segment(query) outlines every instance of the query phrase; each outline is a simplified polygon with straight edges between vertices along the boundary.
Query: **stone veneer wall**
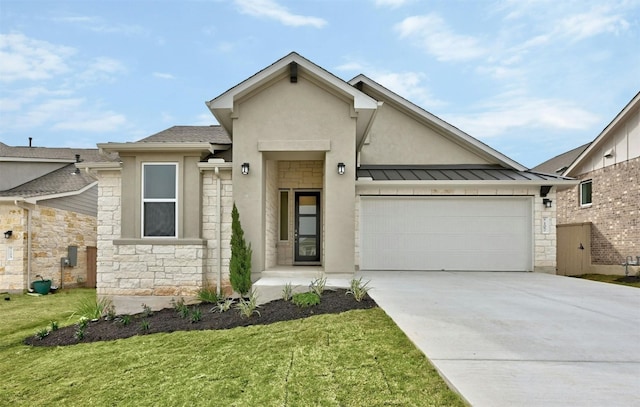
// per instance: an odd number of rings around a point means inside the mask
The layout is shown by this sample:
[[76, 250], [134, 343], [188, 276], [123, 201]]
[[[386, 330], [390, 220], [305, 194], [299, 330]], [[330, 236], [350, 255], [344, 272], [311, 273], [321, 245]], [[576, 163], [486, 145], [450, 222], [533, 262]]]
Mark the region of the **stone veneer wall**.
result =
[[[233, 204], [231, 175], [229, 171], [221, 172], [221, 243], [217, 242], [217, 220], [220, 215], [216, 213], [217, 193], [217, 183], [214, 171], [202, 171], [202, 232], [203, 244], [195, 243], [191, 239], [184, 241], [154, 239], [148, 243], [141, 239], [130, 240], [120, 239], [121, 197], [121, 174], [117, 171], [99, 171], [98, 210], [98, 277], [97, 285], [98, 295], [104, 297], [142, 297], [146, 296], [171, 297], [194, 297], [201, 288], [208, 286], [215, 288], [217, 281], [217, 264], [221, 261], [221, 290], [230, 292], [229, 271], [231, 224], [231, 213]], [[218, 258], [218, 246], [222, 257]], [[163, 303], [159, 306], [168, 306]]]
[[[231, 293], [231, 288], [229, 277], [229, 263], [231, 255], [230, 241], [232, 229], [231, 225], [232, 221], [233, 193], [231, 171], [219, 172], [221, 188], [221, 222], [220, 227], [221, 243], [217, 242], [217, 220], [219, 216], [216, 212], [217, 196], [217, 182], [213, 171], [204, 171], [202, 179], [203, 184], [202, 193], [203, 216], [202, 223], [202, 237], [207, 241], [205, 257], [204, 285], [214, 287], [217, 281], [217, 267], [219, 260], [221, 265], [221, 291]], [[220, 248], [221, 258], [218, 260], [218, 245]]]
[[587, 207], [581, 207], [579, 201], [579, 186], [558, 192], [558, 224], [566, 224], [588, 222], [592, 222], [591, 237], [591, 257], [593, 265], [614, 265], [618, 268], [627, 256], [640, 256], [640, 157], [631, 160], [602, 168], [579, 176], [581, 180], [592, 180], [592, 205]]
[[[533, 217], [534, 251], [534, 271], [555, 274], [556, 270], [556, 234], [555, 205], [548, 209], [543, 206], [542, 199], [539, 195], [539, 188], [450, 188], [442, 189], [427, 187], [391, 187], [357, 186], [356, 209], [356, 229], [355, 260], [356, 268], [359, 268], [360, 256], [360, 236], [359, 232], [360, 224], [360, 195], [414, 195], [427, 196], [431, 195], [446, 196], [527, 196], [534, 197], [533, 207], [534, 211]], [[542, 225], [544, 216], [552, 219], [550, 233], [546, 234], [542, 233]], [[555, 188], [546, 197], [555, 201]]]
[[[10, 239], [4, 239], [0, 256], [0, 291], [18, 292], [28, 288], [31, 282], [37, 279], [36, 274], [45, 279], [51, 279], [54, 286], [73, 287], [81, 285], [86, 281], [87, 276], [86, 247], [96, 245], [96, 218], [88, 215], [36, 205], [32, 205], [31, 213], [32, 249], [30, 282], [28, 274], [28, 261], [27, 210], [13, 205], [0, 205], [0, 229], [2, 233], [7, 230], [14, 231]], [[60, 259], [68, 255], [68, 246], [78, 246], [77, 266], [73, 267], [65, 267], [61, 270]], [[7, 260], [7, 250], [13, 248], [13, 260]]]

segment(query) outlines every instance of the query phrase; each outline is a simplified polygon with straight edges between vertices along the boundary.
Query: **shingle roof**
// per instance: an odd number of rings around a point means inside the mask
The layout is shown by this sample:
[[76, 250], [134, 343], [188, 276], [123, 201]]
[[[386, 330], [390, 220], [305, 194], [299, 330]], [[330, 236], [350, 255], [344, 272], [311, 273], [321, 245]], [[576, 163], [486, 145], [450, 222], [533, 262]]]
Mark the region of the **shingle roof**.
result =
[[572, 164], [575, 160], [591, 143], [588, 143], [571, 150], [561, 154], [542, 163], [532, 168], [532, 171], [535, 171], [550, 174], [560, 174]]
[[72, 192], [78, 191], [96, 181], [94, 177], [84, 171], [76, 171], [75, 164], [70, 164], [43, 176], [10, 189], [4, 191], [0, 191], [0, 196], [32, 197]]
[[208, 142], [212, 144], [231, 144], [231, 140], [225, 129], [219, 125], [212, 125], [210, 126], [174, 126], [138, 141], [138, 143], [159, 142]]
[[569, 179], [564, 177], [547, 174], [542, 174], [531, 171], [520, 171], [492, 165], [419, 165], [363, 165], [357, 171], [357, 178], [370, 177], [375, 181], [548, 181]]
[[114, 160], [113, 156], [106, 155], [101, 155], [98, 149], [59, 148], [43, 147], [35, 147], [21, 146], [13, 147], [0, 142], [0, 158], [5, 158], [9, 159], [13, 158], [43, 160], [64, 160], [75, 161], [75, 155], [79, 153], [81, 160], [94, 162], [109, 161]]

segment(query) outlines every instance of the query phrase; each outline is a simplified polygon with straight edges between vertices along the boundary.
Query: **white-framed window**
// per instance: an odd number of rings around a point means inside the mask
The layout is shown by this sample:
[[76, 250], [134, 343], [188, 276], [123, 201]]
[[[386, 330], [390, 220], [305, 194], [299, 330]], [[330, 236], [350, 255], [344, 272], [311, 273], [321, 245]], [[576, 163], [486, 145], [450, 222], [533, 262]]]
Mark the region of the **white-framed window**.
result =
[[142, 163], [142, 237], [177, 237], [178, 222], [177, 211], [178, 207], [177, 196], [178, 187], [177, 179], [178, 167], [177, 163]]
[[588, 180], [580, 183], [579, 188], [579, 192], [580, 206], [591, 206], [592, 202], [592, 180]]

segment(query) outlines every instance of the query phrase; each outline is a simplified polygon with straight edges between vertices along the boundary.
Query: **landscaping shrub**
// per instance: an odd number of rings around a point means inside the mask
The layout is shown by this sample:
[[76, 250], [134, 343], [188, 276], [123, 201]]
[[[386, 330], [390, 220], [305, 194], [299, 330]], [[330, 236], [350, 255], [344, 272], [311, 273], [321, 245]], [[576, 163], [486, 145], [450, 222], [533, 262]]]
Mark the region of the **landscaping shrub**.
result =
[[292, 296], [292, 302], [298, 306], [303, 308], [320, 304], [320, 297], [317, 293], [313, 292], [307, 292], [303, 293], [297, 293]]
[[252, 253], [251, 244], [247, 245], [244, 236], [244, 232], [241, 225], [238, 211], [234, 202], [232, 213], [232, 232], [231, 241], [230, 276], [230, 282], [234, 290], [244, 296], [248, 293], [251, 288], [251, 259]]

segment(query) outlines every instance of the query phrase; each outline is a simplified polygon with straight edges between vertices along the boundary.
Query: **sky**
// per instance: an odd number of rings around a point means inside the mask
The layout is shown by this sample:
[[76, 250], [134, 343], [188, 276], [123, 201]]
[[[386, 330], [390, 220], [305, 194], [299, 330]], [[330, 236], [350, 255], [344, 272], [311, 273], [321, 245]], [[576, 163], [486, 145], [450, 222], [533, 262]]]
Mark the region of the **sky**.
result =
[[640, 90], [640, 0], [291, 0], [163, 0], [44, 1], [36, 0], [0, 0], [0, 141], [11, 146], [26, 146], [31, 136], [34, 146], [95, 148], [96, 143], [135, 141], [175, 125], [208, 125], [217, 123], [204, 104], [287, 54], [294, 51], [346, 81], [361, 73], [529, 168], [594, 139]]

